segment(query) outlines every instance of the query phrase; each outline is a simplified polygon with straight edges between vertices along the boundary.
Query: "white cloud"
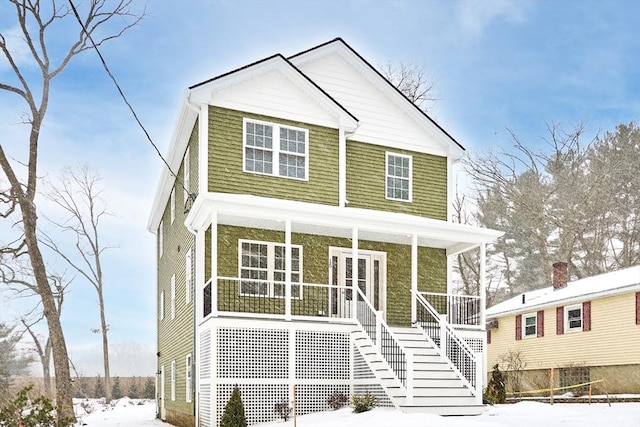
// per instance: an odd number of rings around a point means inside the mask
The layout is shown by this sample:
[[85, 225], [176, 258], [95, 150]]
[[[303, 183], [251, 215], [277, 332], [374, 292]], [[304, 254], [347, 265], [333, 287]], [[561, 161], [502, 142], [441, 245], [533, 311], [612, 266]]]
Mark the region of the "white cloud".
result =
[[458, 2], [457, 14], [463, 31], [474, 36], [481, 36], [485, 29], [494, 22], [501, 20], [508, 23], [521, 23], [524, 21], [529, 8], [528, 2], [511, 0], [470, 0]]

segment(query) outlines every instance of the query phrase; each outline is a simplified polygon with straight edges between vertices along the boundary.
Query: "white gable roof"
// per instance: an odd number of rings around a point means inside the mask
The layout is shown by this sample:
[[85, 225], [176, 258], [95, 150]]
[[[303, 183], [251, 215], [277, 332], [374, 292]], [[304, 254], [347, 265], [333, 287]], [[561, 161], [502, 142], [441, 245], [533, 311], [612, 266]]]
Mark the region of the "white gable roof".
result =
[[555, 290], [552, 286], [524, 293], [496, 305], [486, 310], [486, 317], [490, 319], [556, 306], [560, 306], [571, 303], [589, 300], [601, 297], [640, 290], [640, 265], [570, 282], [564, 287]]
[[405, 96], [352, 48], [341, 39], [337, 38], [329, 42], [290, 57], [289, 60], [305, 74], [359, 119], [359, 127], [349, 139], [392, 147], [450, 157], [453, 161], [463, 156], [464, 148], [436, 123]]

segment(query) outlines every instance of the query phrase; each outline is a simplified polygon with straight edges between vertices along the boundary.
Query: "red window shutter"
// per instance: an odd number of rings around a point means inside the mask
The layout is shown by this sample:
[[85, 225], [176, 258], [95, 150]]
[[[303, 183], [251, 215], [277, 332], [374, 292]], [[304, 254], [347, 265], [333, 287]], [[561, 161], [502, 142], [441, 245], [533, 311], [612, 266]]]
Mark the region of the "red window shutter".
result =
[[487, 344], [491, 344], [491, 335], [492, 337], [491, 331], [492, 333], [491, 329], [488, 329], [487, 332]]
[[592, 302], [588, 301], [583, 303], [582, 308], [583, 331], [590, 331], [591, 329], [591, 303]]
[[637, 292], [635, 296], [636, 296], [635, 300], [636, 318], [636, 324], [639, 325], [640, 325], [640, 292]]
[[565, 307], [561, 306], [556, 308], [556, 334], [559, 335], [564, 333], [564, 308]]
[[517, 315], [515, 319], [515, 332], [516, 336], [515, 339], [517, 340], [521, 340], [522, 338], [522, 315]]
[[544, 312], [545, 311], [541, 310], [537, 312], [537, 337], [544, 337]]

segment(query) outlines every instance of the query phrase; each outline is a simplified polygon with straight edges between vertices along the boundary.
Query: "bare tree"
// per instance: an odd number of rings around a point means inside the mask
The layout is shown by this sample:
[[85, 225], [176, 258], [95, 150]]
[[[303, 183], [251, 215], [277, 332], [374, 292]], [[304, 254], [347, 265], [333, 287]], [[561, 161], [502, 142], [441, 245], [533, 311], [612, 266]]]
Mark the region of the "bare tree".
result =
[[[6, 153], [4, 143], [0, 144], [0, 165], [8, 182], [8, 187], [0, 188], [0, 215], [4, 218], [18, 218], [14, 222], [20, 226], [20, 235], [1, 250], [16, 257], [28, 256], [34, 276], [36, 288], [42, 302], [44, 315], [47, 320], [54, 364], [57, 404], [60, 409], [60, 417], [64, 419], [75, 419], [72, 404], [72, 390], [66, 343], [44, 259], [38, 242], [38, 212], [34, 202], [37, 193], [38, 177], [39, 144], [48, 107], [51, 85], [54, 78], [61, 74], [75, 56], [93, 47], [92, 42], [98, 45], [122, 35], [125, 31], [138, 23], [142, 17], [131, 13], [132, 0], [89, 0], [78, 15], [82, 28], [67, 5], [52, 0], [47, 2], [36, 0], [8, 0], [14, 6], [16, 23], [23, 43], [27, 47], [26, 56], [21, 56], [23, 52], [10, 42], [17, 41], [0, 34], [0, 49], [8, 65], [9, 71], [5, 72], [0, 83], [0, 90], [16, 95], [24, 101], [29, 111], [25, 115], [25, 123], [29, 128], [29, 140], [24, 145], [26, 153], [12, 154]], [[55, 38], [55, 46], [51, 44], [49, 36], [59, 26], [78, 28], [77, 37], [68, 39]], [[119, 29], [110, 32], [111, 21], [118, 21]], [[39, 74], [32, 74], [28, 72], [34, 64], [38, 70]]]
[[106, 321], [104, 297], [104, 281], [101, 256], [108, 247], [101, 245], [100, 232], [101, 219], [108, 214], [102, 194], [104, 190], [101, 184], [101, 178], [98, 173], [85, 165], [81, 167], [77, 171], [67, 168], [63, 170], [57, 183], [48, 185], [44, 193], [46, 198], [62, 210], [63, 220], [56, 221], [48, 217], [49, 221], [62, 232], [71, 233], [75, 242], [73, 252], [66, 250], [45, 233], [42, 237], [42, 242], [59, 256], [74, 270], [91, 284], [97, 293], [100, 318], [100, 327], [91, 330], [102, 335], [103, 358], [106, 396], [107, 402], [111, 401], [111, 391], [109, 358], [108, 335], [109, 326]]
[[411, 101], [424, 111], [429, 112], [433, 103], [438, 100], [434, 94], [434, 80], [428, 81], [425, 75], [425, 67], [414, 64], [406, 64], [401, 62], [397, 65], [389, 61], [381, 70], [384, 77], [388, 80]]

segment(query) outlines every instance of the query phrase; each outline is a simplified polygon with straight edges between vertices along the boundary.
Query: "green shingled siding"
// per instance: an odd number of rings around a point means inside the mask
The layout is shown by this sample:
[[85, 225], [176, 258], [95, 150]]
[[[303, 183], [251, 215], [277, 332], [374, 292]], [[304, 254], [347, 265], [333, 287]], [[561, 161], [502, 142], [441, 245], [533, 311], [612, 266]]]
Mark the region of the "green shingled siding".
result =
[[[209, 111], [209, 191], [239, 194], [247, 194], [331, 205], [338, 205], [338, 130], [296, 122], [210, 106]], [[243, 172], [243, 118], [247, 118], [308, 129], [309, 161], [308, 181], [304, 181], [247, 172]]]
[[[157, 298], [158, 316], [158, 369], [164, 365], [165, 373], [165, 406], [169, 418], [190, 419], [194, 413], [194, 403], [186, 403], [186, 356], [191, 353], [195, 360], [193, 347], [194, 343], [193, 327], [195, 274], [192, 274], [192, 285], [190, 303], [186, 302], [186, 282], [185, 261], [187, 252], [192, 250], [192, 272], [195, 264], [194, 236], [183, 226], [189, 201], [185, 204], [183, 186], [183, 163], [178, 172], [179, 182], [174, 184], [175, 198], [175, 217], [172, 223], [170, 215], [170, 198], [165, 208], [162, 222], [164, 237], [162, 257], [158, 252], [158, 294]], [[196, 123], [189, 141], [190, 153], [190, 182], [188, 186], [190, 191], [196, 191], [198, 183], [198, 135]], [[171, 401], [171, 363], [174, 359], [176, 363], [176, 401]], [[175, 304], [175, 318], [171, 319], [171, 276], [175, 274], [176, 293]], [[164, 319], [160, 320], [159, 310], [160, 294], [164, 290]]]
[[[347, 141], [347, 198], [349, 207], [373, 209], [394, 212], [399, 212], [442, 220], [447, 220], [447, 161], [445, 157], [396, 149], [353, 141]], [[390, 200], [386, 200], [386, 185], [385, 178], [386, 152], [412, 156], [412, 202], [407, 202]]]
[[[411, 247], [407, 245], [366, 241], [359, 241], [359, 247], [363, 250], [386, 252], [387, 256], [387, 322], [392, 325], [406, 325], [410, 324], [411, 290]], [[302, 281], [308, 283], [327, 284], [329, 280], [328, 273], [329, 247], [351, 248], [351, 239], [292, 233], [292, 244], [303, 246], [303, 268]], [[218, 276], [238, 277], [238, 240], [243, 239], [270, 242], [284, 243], [284, 232], [220, 225], [218, 229], [219, 242], [218, 257]], [[422, 247], [418, 251], [419, 263], [419, 291], [446, 292], [446, 258], [444, 250]], [[274, 300], [269, 308], [284, 311], [283, 300]], [[224, 297], [219, 293], [220, 307], [225, 307]], [[300, 303], [293, 300], [291, 309], [295, 311], [295, 304]], [[317, 311], [302, 314], [316, 315]], [[233, 298], [242, 299], [235, 292]], [[316, 294], [312, 298], [322, 298], [323, 296]]]

